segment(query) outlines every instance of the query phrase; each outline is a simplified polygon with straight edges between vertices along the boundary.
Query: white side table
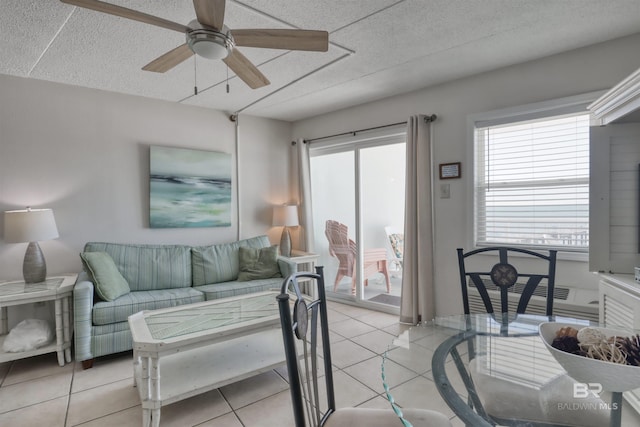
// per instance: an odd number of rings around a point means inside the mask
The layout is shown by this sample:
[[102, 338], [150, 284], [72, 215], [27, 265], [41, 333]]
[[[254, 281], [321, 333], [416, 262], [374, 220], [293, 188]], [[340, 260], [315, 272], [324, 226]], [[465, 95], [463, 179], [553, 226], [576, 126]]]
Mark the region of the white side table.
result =
[[[290, 257], [283, 257], [290, 261], [295, 263], [298, 267], [298, 271], [308, 271], [314, 273], [315, 273], [315, 264], [319, 256], [316, 254], [302, 251], [298, 250], [292, 250]], [[301, 266], [305, 267], [301, 270], [300, 265]]]
[[[308, 272], [315, 273], [316, 262], [320, 256], [318, 254], [306, 252], [298, 250], [292, 250], [290, 257], [283, 257], [297, 265], [299, 271], [303, 271]], [[315, 289], [312, 288], [311, 297], [315, 298], [317, 297]]]
[[[59, 366], [64, 366], [65, 362], [71, 362], [71, 322], [70, 305], [73, 289], [78, 275], [74, 274], [47, 278], [43, 283], [27, 284], [23, 281], [0, 281], [0, 363], [53, 352], [57, 352]], [[3, 351], [2, 346], [8, 333], [8, 311], [6, 307], [54, 300], [55, 308], [55, 341], [48, 345], [30, 351], [13, 353]]]

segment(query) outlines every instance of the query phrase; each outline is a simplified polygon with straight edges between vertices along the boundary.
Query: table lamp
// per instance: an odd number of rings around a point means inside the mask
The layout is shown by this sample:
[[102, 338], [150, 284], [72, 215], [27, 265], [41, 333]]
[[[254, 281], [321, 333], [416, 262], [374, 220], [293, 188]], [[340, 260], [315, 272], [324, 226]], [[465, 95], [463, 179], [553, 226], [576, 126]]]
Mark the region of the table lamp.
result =
[[28, 208], [24, 210], [5, 211], [4, 216], [4, 238], [7, 243], [18, 243], [29, 242], [24, 258], [23, 269], [23, 274], [25, 283], [37, 283], [45, 281], [46, 277], [46, 265], [44, 257], [39, 245], [38, 241], [54, 239], [59, 237], [52, 209], [34, 209]]
[[279, 206], [274, 206], [273, 211], [273, 226], [284, 226], [280, 242], [280, 252], [282, 256], [290, 257], [291, 253], [291, 239], [288, 227], [294, 227], [299, 225], [298, 220], [298, 215], [297, 206], [293, 205], [283, 205]]

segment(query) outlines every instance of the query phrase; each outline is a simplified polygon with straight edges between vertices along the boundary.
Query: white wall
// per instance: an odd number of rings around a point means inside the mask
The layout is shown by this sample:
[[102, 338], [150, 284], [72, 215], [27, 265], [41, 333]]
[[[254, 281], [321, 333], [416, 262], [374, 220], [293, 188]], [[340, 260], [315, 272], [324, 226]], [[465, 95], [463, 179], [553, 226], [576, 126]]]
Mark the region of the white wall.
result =
[[272, 227], [272, 210], [274, 205], [281, 205], [290, 201], [290, 191], [289, 176], [291, 172], [289, 159], [291, 127], [291, 123], [249, 116], [240, 116], [238, 134], [240, 159], [239, 163], [240, 197], [240, 212], [241, 216], [240, 237], [244, 238], [266, 233], [274, 244], [279, 243], [283, 227]]
[[[640, 41], [640, 34], [633, 36], [474, 76], [434, 87], [339, 111], [294, 123], [292, 135], [296, 138], [311, 138], [402, 121], [412, 114], [437, 114], [438, 118], [433, 127], [434, 164], [462, 161], [462, 173], [464, 178], [468, 143], [467, 115], [600, 90], [608, 89], [640, 66], [640, 58], [637, 54]], [[461, 312], [460, 296], [455, 248], [467, 246], [472, 232], [469, 228], [467, 218], [467, 185], [464, 179], [450, 180], [451, 199], [434, 198], [435, 224], [436, 307], [439, 315]], [[587, 262], [563, 261], [558, 264], [557, 283], [596, 289], [598, 280], [588, 269]], [[434, 184], [437, 188], [440, 182], [436, 179]]]
[[[288, 177], [288, 155], [291, 125], [285, 122], [241, 116], [239, 135], [240, 182], [234, 181], [232, 227], [193, 229], [149, 229], [148, 224], [148, 195], [149, 145], [157, 145], [227, 152], [231, 153], [235, 164], [236, 136], [235, 126], [224, 112], [161, 101], [28, 79], [0, 75], [0, 211], [23, 208], [27, 206], [53, 208], [60, 235], [59, 239], [41, 243], [50, 275], [81, 270], [79, 254], [87, 241], [148, 243], [210, 244], [268, 233], [271, 229], [271, 203], [289, 198]], [[27, 244], [8, 244], [2, 241], [0, 245], [0, 279], [22, 278], [22, 261]], [[240, 229], [235, 204], [238, 188], [240, 196]], [[4, 221], [0, 216], [0, 231]]]

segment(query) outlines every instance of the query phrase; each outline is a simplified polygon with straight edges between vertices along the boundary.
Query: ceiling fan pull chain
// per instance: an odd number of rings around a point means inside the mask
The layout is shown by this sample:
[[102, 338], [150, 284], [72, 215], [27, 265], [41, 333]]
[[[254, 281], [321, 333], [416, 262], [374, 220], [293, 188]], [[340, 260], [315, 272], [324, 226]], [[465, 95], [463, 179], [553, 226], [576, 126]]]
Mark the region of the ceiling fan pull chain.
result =
[[197, 96], [198, 94], [197, 81], [197, 55], [194, 55], [194, 96]]
[[227, 64], [226, 69], [226, 89], [227, 95], [230, 91], [229, 80], [229, 68]]

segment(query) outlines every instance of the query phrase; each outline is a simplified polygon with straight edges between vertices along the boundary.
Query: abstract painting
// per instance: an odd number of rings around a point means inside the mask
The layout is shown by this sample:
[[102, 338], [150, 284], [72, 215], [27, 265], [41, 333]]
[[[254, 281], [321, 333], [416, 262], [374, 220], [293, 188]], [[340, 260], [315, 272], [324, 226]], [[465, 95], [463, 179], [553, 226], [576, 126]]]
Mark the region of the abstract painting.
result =
[[187, 149], [150, 146], [150, 228], [222, 227], [231, 225], [231, 200], [232, 192], [231, 169], [231, 155], [226, 153]]

